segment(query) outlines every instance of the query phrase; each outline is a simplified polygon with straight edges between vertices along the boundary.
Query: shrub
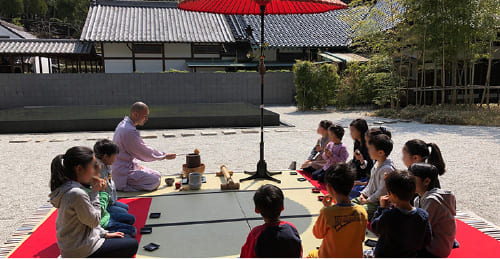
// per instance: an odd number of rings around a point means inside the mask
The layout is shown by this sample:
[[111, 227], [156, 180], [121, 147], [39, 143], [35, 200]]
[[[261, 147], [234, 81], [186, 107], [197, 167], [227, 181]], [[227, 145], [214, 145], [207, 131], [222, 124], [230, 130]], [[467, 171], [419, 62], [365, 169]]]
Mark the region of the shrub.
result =
[[323, 109], [333, 100], [336, 90], [339, 84], [339, 77], [337, 73], [337, 68], [335, 65], [329, 64], [316, 65], [308, 61], [297, 61], [292, 68], [295, 75], [294, 82], [297, 94], [295, 97], [298, 104], [298, 108], [303, 111], [313, 109]]
[[411, 105], [406, 107], [399, 112], [389, 109], [382, 109], [377, 111], [372, 115], [382, 117], [418, 120], [426, 123], [460, 125], [494, 126], [500, 126], [500, 107], [496, 106], [491, 106], [490, 108], [482, 107], [478, 105], [450, 105], [428, 106], [415, 106]]

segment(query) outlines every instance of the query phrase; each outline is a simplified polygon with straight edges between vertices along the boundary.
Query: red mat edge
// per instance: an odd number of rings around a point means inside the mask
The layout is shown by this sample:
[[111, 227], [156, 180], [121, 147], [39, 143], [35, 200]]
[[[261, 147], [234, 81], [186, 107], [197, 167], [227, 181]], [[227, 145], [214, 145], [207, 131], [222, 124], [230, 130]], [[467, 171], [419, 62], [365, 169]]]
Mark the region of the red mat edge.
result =
[[[54, 258], [60, 255], [56, 240], [56, 234], [55, 223], [57, 216], [57, 210], [49, 212], [52, 215], [47, 216], [40, 225], [39, 225], [33, 230], [32, 234], [19, 244], [7, 257], [10, 258]], [[136, 217], [136, 221], [134, 225], [139, 231], [144, 226], [146, 222], [152, 198], [126, 198], [118, 200], [131, 206], [129, 212]], [[140, 242], [142, 235], [138, 232], [136, 239]], [[51, 238], [47, 238], [48, 235]]]
[[[457, 227], [456, 240], [460, 243], [460, 247], [452, 250], [448, 258], [500, 258], [500, 241], [499, 241], [462, 221], [456, 219]], [[328, 194], [325, 184], [312, 179], [311, 174], [300, 170], [296, 170], [314, 186], [314, 187], [319, 188], [324, 195]], [[480, 246], [476, 245], [480, 242]]]

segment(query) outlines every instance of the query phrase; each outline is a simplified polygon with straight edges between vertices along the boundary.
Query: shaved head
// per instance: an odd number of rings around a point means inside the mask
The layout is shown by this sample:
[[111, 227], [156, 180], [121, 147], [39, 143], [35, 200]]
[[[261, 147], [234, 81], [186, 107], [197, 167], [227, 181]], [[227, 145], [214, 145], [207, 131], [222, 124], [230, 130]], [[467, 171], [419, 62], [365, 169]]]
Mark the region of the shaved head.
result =
[[145, 103], [141, 102], [136, 102], [131, 106], [130, 113], [130, 117], [136, 126], [138, 125], [142, 126], [143, 125], [147, 122], [149, 114], [149, 109], [147, 105]]
[[145, 103], [141, 102], [137, 102], [135, 103], [131, 106], [130, 113], [133, 114], [135, 112], [140, 113], [148, 109], [148, 107]]

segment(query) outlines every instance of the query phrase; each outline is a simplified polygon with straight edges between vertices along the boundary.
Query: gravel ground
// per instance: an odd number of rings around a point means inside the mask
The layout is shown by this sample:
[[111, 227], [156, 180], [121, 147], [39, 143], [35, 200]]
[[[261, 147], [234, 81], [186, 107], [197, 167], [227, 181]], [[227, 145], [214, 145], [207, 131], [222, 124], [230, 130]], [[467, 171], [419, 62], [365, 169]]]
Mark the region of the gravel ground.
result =
[[[384, 125], [393, 132], [395, 147], [391, 156], [398, 168], [404, 168], [401, 159], [401, 148], [405, 141], [415, 138], [437, 143], [440, 147], [447, 164], [448, 171], [442, 178], [442, 186], [455, 192], [459, 209], [468, 209], [500, 226], [500, 214], [496, 213], [500, 203], [495, 194], [500, 186], [498, 178], [500, 142], [500, 128], [434, 125], [429, 125], [411, 122]], [[0, 167], [4, 180], [0, 182], [0, 207], [3, 208], [0, 214], [0, 244], [9, 238], [18, 226], [40, 206], [46, 202], [49, 192], [50, 162], [55, 155], [64, 153], [67, 148], [76, 145], [92, 146], [95, 142], [87, 138], [112, 138], [113, 132], [79, 132], [75, 133], [0, 135], [1, 159]], [[259, 135], [255, 133], [242, 133], [240, 129], [236, 129], [237, 135], [222, 135], [222, 129], [188, 129], [186, 130], [156, 130], [142, 131], [142, 135], [155, 135], [159, 138], [144, 140], [151, 146], [168, 152], [185, 153], [197, 148], [201, 151], [202, 161], [207, 167], [207, 171], [216, 171], [223, 162], [232, 170], [253, 170], [259, 157]], [[293, 160], [299, 164], [305, 159], [318, 137], [314, 131], [320, 119], [329, 119], [346, 127], [353, 119], [366, 116], [366, 112], [337, 112], [333, 111], [317, 112], [297, 112], [295, 107], [269, 107], [270, 110], [280, 113], [282, 121], [295, 125], [295, 127], [268, 128], [265, 137], [267, 162], [270, 169], [286, 169]], [[179, 173], [184, 162], [182, 158], [172, 161], [149, 162], [147, 166], [160, 171], [165, 175]], [[347, 129], [344, 141], [351, 153], [353, 143]], [[14, 139], [33, 139], [27, 143], [8, 143]], [[201, 132], [217, 132], [217, 136], [201, 136]], [[162, 133], [174, 133], [176, 138], [163, 138]], [[367, 121], [373, 126], [373, 122], [381, 119], [366, 117]], [[181, 133], [196, 133], [192, 137], [181, 137]], [[69, 139], [63, 142], [49, 142], [49, 140]], [[45, 140], [39, 143], [35, 140]]]

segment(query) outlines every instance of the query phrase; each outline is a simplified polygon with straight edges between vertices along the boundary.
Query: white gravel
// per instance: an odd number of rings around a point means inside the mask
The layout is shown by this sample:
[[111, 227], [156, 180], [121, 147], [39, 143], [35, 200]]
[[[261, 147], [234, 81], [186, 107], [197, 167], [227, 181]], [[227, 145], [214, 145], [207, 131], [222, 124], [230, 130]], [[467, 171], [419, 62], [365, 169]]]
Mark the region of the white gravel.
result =
[[[497, 213], [500, 202], [496, 195], [500, 185], [499, 175], [500, 161], [500, 128], [434, 125], [415, 123], [397, 123], [384, 125], [392, 131], [395, 147], [391, 156], [398, 168], [404, 168], [401, 159], [401, 148], [405, 141], [415, 138], [437, 143], [440, 147], [447, 164], [448, 171], [442, 178], [442, 186], [455, 192], [459, 209], [469, 209], [495, 224], [500, 226], [500, 214]], [[112, 137], [113, 132], [80, 132], [74, 133], [40, 134], [17, 134], [0, 135], [0, 162], [0, 171], [4, 179], [0, 183], [0, 244], [9, 238], [18, 226], [40, 206], [47, 201], [49, 192], [50, 163], [52, 158], [74, 145], [83, 145], [92, 147], [95, 141], [85, 140], [91, 138]], [[259, 157], [259, 133], [242, 133], [241, 129], [188, 129], [186, 130], [158, 130], [142, 131], [142, 135], [157, 135], [157, 139], [145, 139], [146, 142], [155, 148], [169, 152], [182, 153], [191, 152], [195, 147], [201, 151], [202, 161], [207, 167], [207, 171], [216, 171], [221, 164], [226, 164], [232, 171], [253, 170]], [[300, 164], [308, 155], [310, 150], [318, 137], [315, 132], [318, 122], [322, 119], [329, 119], [347, 127], [352, 120], [359, 117], [366, 117], [366, 112], [297, 112], [295, 107], [269, 107], [272, 111], [280, 113], [281, 120], [296, 126], [285, 131], [270, 129], [265, 133], [266, 153], [266, 160], [270, 169], [287, 169], [292, 160]], [[179, 172], [184, 161], [180, 158], [174, 161], [149, 162], [147, 166], [160, 171], [164, 174], [174, 174]], [[343, 142], [352, 150], [352, 141], [347, 129]], [[33, 139], [27, 143], [8, 143], [14, 139]], [[216, 136], [201, 136], [202, 131], [218, 132]], [[236, 134], [226, 135], [222, 134], [222, 130], [236, 130]], [[367, 117], [369, 124], [383, 119]], [[175, 134], [176, 138], [164, 138], [163, 133]], [[181, 133], [195, 133], [195, 136], [181, 137]], [[63, 142], [48, 142], [53, 139], [70, 139]], [[42, 139], [46, 140], [38, 144], [34, 141]]]

